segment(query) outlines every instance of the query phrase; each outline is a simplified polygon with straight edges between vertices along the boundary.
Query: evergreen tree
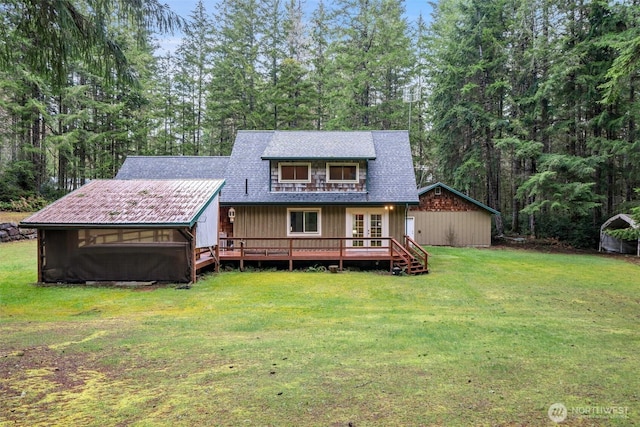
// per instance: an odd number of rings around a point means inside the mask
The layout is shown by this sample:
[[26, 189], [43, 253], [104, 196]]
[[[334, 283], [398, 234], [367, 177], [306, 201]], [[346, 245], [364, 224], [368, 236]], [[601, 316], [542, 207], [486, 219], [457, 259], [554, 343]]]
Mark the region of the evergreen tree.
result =
[[214, 29], [213, 37], [218, 41], [214, 49], [212, 79], [207, 102], [207, 107], [211, 115], [216, 134], [219, 154], [228, 153], [237, 130], [242, 129], [257, 129], [263, 126], [258, 104], [261, 76], [258, 71], [260, 24], [258, 4], [256, 0], [223, 0], [218, 6], [214, 21], [217, 25]]
[[0, 51], [0, 68], [11, 69], [16, 63], [24, 63], [31, 72], [45, 77], [57, 85], [65, 85], [70, 65], [76, 60], [81, 60], [86, 67], [107, 79], [112, 79], [114, 69], [117, 76], [130, 82], [136, 79], [131, 71], [126, 56], [109, 31], [108, 26], [116, 16], [122, 17], [123, 22], [128, 21], [141, 28], [156, 28], [162, 31], [170, 30], [181, 25], [181, 19], [156, 0], [149, 0], [142, 2], [138, 0], [84, 0], [81, 6], [70, 0], [5, 0], [0, 7], [2, 13], [14, 17], [3, 22], [10, 25], [3, 27], [1, 37], [6, 45]]
[[310, 41], [310, 45], [309, 49], [311, 68], [310, 80], [314, 91], [314, 101], [313, 112], [315, 125], [313, 126], [317, 131], [325, 128], [329, 119], [330, 103], [329, 89], [332, 76], [330, 64], [331, 58], [328, 50], [331, 41], [330, 34], [330, 21], [329, 16], [324, 4], [323, 0], [319, 0], [318, 5], [314, 12], [311, 20]]
[[287, 55], [287, 37], [285, 31], [285, 12], [283, 0], [264, 0], [262, 16], [264, 20], [264, 31], [260, 39], [261, 51], [259, 67], [264, 70], [261, 88], [262, 97], [260, 101], [266, 110], [263, 121], [267, 129], [278, 129], [280, 121], [279, 115], [284, 99], [278, 96], [280, 69]]
[[185, 34], [177, 51], [177, 61], [180, 67], [179, 72], [175, 77], [177, 82], [176, 88], [180, 94], [182, 101], [178, 110], [181, 114], [180, 121], [180, 137], [182, 149], [182, 154], [196, 155], [209, 152], [203, 139], [207, 136], [206, 109], [207, 88], [210, 82], [210, 66], [212, 58], [212, 46], [213, 42], [210, 36], [212, 24], [204, 7], [202, 0], [200, 0], [189, 18], [189, 25], [185, 27]]
[[331, 127], [336, 128], [390, 129], [402, 127], [402, 105], [401, 88], [410, 80], [409, 71], [412, 67], [411, 48], [408, 35], [408, 26], [403, 15], [402, 2], [397, 0], [342, 0], [337, 2], [337, 8], [334, 13], [334, 40], [331, 48], [334, 53], [333, 73], [340, 78], [332, 83], [332, 109], [336, 114], [329, 122]]
[[[508, 80], [505, 32], [505, 5], [503, 0], [493, 0], [489, 2], [472, 0], [468, 2], [444, 1], [440, 3], [438, 22], [434, 27], [434, 53], [438, 58], [431, 80], [434, 87], [431, 102], [434, 109], [434, 136], [439, 142], [440, 158], [447, 174], [452, 177], [455, 185], [468, 191], [477, 198], [484, 199], [489, 206], [500, 209], [501, 203], [501, 151], [495, 144], [496, 139], [503, 138], [505, 131], [505, 100], [508, 87]], [[498, 232], [502, 232], [502, 223], [496, 218]]]

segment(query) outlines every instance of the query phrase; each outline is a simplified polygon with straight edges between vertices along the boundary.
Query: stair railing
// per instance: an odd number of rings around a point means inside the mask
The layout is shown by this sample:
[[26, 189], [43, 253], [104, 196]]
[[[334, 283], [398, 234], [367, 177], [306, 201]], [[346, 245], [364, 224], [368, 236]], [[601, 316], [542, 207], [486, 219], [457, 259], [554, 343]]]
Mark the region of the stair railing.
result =
[[408, 235], [405, 235], [404, 237], [406, 249], [418, 260], [422, 263], [424, 267], [428, 272], [428, 260], [429, 254], [427, 251]]
[[406, 273], [411, 275], [412, 271], [412, 264], [411, 262], [414, 257], [403, 245], [394, 238], [390, 238], [391, 246], [393, 255], [400, 257], [405, 264], [407, 269]]

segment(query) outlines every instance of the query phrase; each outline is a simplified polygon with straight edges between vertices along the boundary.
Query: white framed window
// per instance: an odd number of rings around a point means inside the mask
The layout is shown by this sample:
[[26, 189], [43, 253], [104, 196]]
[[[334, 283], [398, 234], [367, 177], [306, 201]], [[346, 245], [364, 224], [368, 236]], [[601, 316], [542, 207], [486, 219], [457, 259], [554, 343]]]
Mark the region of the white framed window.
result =
[[287, 211], [287, 235], [290, 236], [314, 235], [321, 236], [321, 208], [289, 208]]
[[278, 175], [279, 182], [298, 182], [307, 183], [311, 181], [311, 162], [283, 162], [278, 164]]
[[344, 182], [355, 183], [359, 181], [359, 163], [327, 163], [327, 182]]

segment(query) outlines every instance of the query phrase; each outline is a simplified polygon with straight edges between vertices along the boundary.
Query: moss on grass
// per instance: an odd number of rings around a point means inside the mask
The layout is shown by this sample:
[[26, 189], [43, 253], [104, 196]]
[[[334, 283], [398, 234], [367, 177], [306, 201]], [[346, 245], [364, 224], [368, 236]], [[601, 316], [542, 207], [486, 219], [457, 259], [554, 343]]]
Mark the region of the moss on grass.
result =
[[0, 334], [4, 339], [0, 357], [0, 390], [5, 397], [0, 404], [0, 424], [49, 425], [54, 418], [62, 424], [105, 425], [346, 425], [553, 425], [546, 412], [552, 403], [563, 403], [569, 408], [622, 406], [628, 409], [626, 418], [594, 419], [572, 412], [563, 425], [627, 425], [638, 420], [640, 334], [637, 329], [639, 296], [638, 266], [608, 257], [548, 254], [527, 251], [432, 248], [432, 273], [424, 276], [401, 277], [363, 273], [322, 274], [280, 272], [246, 273], [233, 272], [209, 276], [186, 291], [167, 287], [143, 293], [127, 289], [34, 287], [35, 243], [0, 248], [0, 258], [11, 257], [10, 268], [0, 267]]

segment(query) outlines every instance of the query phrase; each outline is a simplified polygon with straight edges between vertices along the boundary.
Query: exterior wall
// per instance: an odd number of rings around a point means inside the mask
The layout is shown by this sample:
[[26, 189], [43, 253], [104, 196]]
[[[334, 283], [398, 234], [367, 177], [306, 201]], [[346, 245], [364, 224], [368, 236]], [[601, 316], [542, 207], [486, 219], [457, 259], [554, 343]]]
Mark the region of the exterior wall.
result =
[[[227, 234], [238, 238], [263, 237], [287, 238], [287, 206], [234, 206], [236, 213], [232, 234]], [[346, 206], [321, 206], [321, 237], [346, 237]], [[394, 209], [389, 211], [389, 236], [384, 237], [393, 237], [401, 242], [405, 233], [405, 206], [394, 206]], [[318, 208], [318, 206], [307, 206], [311, 208]]]
[[362, 192], [366, 191], [367, 161], [347, 162], [332, 162], [335, 163], [356, 163], [359, 165], [358, 169], [358, 182], [348, 183], [343, 183], [339, 182], [333, 183], [329, 183], [327, 177], [327, 161], [315, 161], [311, 162], [311, 175], [309, 183], [282, 183], [278, 181], [279, 175], [278, 163], [286, 164], [292, 162], [284, 162], [270, 161], [271, 192], [298, 192], [325, 191], [330, 192], [335, 191]]
[[395, 205], [393, 210], [390, 211], [389, 218], [389, 232], [390, 236], [395, 238], [398, 242], [403, 243], [406, 232], [405, 216], [411, 216], [409, 212], [406, 211], [406, 206], [402, 205]]
[[491, 214], [478, 206], [440, 186], [441, 194], [437, 195], [434, 189], [420, 196], [420, 202], [418, 207], [412, 207], [408, 215], [415, 217], [415, 240], [422, 245], [447, 246], [491, 246]]
[[451, 212], [474, 211], [484, 211], [480, 207], [441, 187], [441, 195], [436, 194], [434, 189], [424, 194], [420, 195], [419, 206], [416, 208], [412, 208], [412, 210], [434, 212], [447, 211]]
[[476, 211], [441, 212], [429, 211], [410, 211], [409, 216], [415, 217], [415, 240], [422, 245], [445, 246], [491, 246], [491, 214], [485, 211], [478, 210]]
[[196, 243], [198, 248], [203, 248], [218, 245], [219, 215], [219, 197], [217, 194], [214, 200], [205, 210], [198, 220], [196, 231]]
[[233, 223], [229, 217], [229, 213], [230, 207], [226, 207], [220, 206], [220, 213], [219, 211], [220, 219], [220, 233], [223, 233], [224, 236], [233, 237]]

